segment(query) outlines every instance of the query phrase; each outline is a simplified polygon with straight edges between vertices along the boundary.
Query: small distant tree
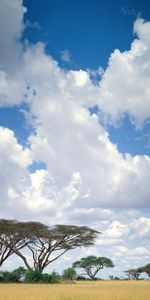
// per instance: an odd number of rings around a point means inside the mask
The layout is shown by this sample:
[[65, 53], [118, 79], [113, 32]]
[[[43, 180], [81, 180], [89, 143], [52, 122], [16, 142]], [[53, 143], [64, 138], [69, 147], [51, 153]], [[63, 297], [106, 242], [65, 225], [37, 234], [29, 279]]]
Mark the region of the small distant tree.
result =
[[95, 279], [97, 273], [102, 269], [106, 267], [106, 268], [110, 268], [114, 267], [114, 265], [112, 261], [109, 258], [103, 257], [87, 256], [89, 257], [81, 258], [80, 260], [73, 263], [73, 267], [75, 268], [79, 268], [83, 269], [86, 273], [83, 275], [88, 275], [91, 279]]
[[63, 271], [63, 278], [71, 280], [74, 280], [75, 279], [77, 275], [76, 270], [72, 267], [70, 267], [66, 269]]
[[130, 269], [125, 271], [125, 272], [129, 279], [138, 280], [142, 272], [142, 268], [139, 268], [135, 269]]

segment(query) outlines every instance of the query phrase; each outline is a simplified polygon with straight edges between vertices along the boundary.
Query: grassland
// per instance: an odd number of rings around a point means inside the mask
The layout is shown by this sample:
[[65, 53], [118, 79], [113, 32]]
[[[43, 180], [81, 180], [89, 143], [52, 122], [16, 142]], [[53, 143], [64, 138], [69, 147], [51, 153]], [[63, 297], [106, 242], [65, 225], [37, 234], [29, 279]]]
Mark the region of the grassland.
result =
[[112, 281], [102, 281], [98, 282], [80, 282], [73, 284], [44, 285], [40, 284], [36, 285], [26, 284], [0, 284], [0, 300], [150, 300], [150, 281], [138, 281], [140, 282], [132, 281], [122, 281], [118, 282]]

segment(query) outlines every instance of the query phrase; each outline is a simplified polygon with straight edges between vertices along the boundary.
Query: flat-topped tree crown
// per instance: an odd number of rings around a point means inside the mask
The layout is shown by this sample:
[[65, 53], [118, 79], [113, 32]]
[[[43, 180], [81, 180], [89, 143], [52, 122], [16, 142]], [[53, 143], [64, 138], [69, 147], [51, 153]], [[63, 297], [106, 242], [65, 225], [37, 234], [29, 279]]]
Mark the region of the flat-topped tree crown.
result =
[[138, 280], [142, 272], [142, 268], [138, 268], [134, 269], [135, 268], [124, 271], [127, 275], [129, 279], [131, 279]]
[[[24, 262], [27, 268], [29, 269], [33, 268], [41, 271], [51, 263], [57, 259], [69, 250], [82, 246], [87, 247], [93, 245], [96, 238], [99, 232], [85, 226], [63, 225], [47, 226], [41, 223], [37, 222], [27, 222], [11, 221], [9, 222], [4, 222], [3, 235], [5, 231], [5, 245], [7, 244], [13, 253], [17, 254]], [[33, 264], [31, 266], [26, 256], [22, 252], [22, 250], [25, 246], [31, 252]], [[12, 240], [8, 242], [7, 238], [11, 236]], [[51, 255], [55, 253], [55, 257]], [[3, 241], [4, 244], [4, 238]]]
[[110, 258], [104, 257], [89, 256], [87, 257], [81, 258], [81, 259], [73, 263], [73, 267], [76, 268], [80, 268], [84, 270], [86, 272], [85, 275], [88, 275], [91, 279], [95, 279], [96, 274], [102, 269], [105, 267], [107, 268], [114, 267], [114, 265]]
[[100, 233], [97, 231], [92, 229], [85, 226], [65, 225], [56, 225], [51, 229], [50, 230], [50, 236], [52, 232], [52, 237], [54, 241], [59, 240], [61, 241], [61, 247], [64, 247], [64, 249], [71, 249], [82, 246], [89, 246], [93, 245], [98, 233]]
[[[34, 268], [43, 271], [43, 269], [56, 260], [69, 250], [73, 249], [77, 247], [85, 246], [85, 247], [93, 245], [98, 232], [94, 230], [84, 226], [64, 225], [54, 225], [56, 226], [49, 227], [42, 231], [37, 232], [35, 240], [32, 244], [28, 244], [27, 247], [32, 253], [33, 263]], [[52, 257], [52, 254], [55, 254], [55, 257]]]

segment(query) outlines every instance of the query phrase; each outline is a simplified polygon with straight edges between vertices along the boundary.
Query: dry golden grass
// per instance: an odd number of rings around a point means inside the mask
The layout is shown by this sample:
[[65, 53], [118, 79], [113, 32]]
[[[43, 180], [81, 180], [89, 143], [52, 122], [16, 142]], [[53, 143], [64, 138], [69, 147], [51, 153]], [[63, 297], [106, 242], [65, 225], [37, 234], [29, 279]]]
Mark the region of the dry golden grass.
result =
[[73, 284], [41, 285], [43, 284], [36, 285], [26, 284], [0, 284], [0, 300], [150, 300], [150, 281], [141, 281], [137, 282], [131, 281], [122, 281], [118, 282], [110, 281], [102, 281], [98, 282], [80, 282]]

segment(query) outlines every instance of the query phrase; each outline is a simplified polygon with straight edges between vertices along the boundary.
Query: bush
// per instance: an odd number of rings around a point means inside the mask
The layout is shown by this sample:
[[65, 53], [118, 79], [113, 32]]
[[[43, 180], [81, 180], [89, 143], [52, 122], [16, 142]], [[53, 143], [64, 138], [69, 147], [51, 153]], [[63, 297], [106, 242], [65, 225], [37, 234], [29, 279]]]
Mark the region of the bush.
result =
[[17, 277], [19, 282], [22, 282], [24, 280], [25, 276], [25, 275], [27, 271], [24, 267], [19, 267], [13, 271], [16, 276]]
[[0, 275], [0, 283], [4, 282], [3, 272], [1, 270]]
[[7, 283], [11, 282], [9, 283], [16, 283], [20, 282], [18, 275], [13, 271], [11, 272], [7, 271], [3, 271], [2, 273], [1, 271], [1, 282]]
[[58, 275], [54, 270], [51, 274], [44, 273], [44, 274], [42, 273], [38, 270], [30, 270], [26, 272], [25, 277], [25, 282], [32, 283], [57, 283], [61, 280], [60, 279], [59, 273]]
[[60, 278], [59, 274], [54, 271], [50, 274], [44, 273], [44, 274], [42, 273], [38, 270], [27, 270], [22, 267], [20, 267], [11, 272], [7, 271], [1, 271], [0, 274], [0, 283], [17, 283], [21, 282], [32, 283], [58, 283], [60, 282]]
[[0, 274], [0, 282], [9, 283], [17, 283], [21, 282], [24, 276], [26, 271], [23, 267], [20, 267], [18, 268], [13, 271], [1, 271]]
[[83, 276], [79, 275], [79, 277], [78, 275], [76, 279], [80, 281], [81, 280], [82, 281], [83, 279], [83, 281], [87, 280], [87, 278]]
[[54, 271], [50, 274], [49, 273], [50, 279], [51, 277], [50, 283], [59, 283], [60, 282], [60, 278], [59, 274]]
[[37, 283], [42, 281], [42, 276], [43, 276], [41, 272], [38, 270], [31, 270], [33, 269], [26, 271], [25, 276], [25, 282], [32, 283]]
[[74, 280], [77, 276], [76, 270], [75, 269], [71, 267], [72, 268], [68, 268], [63, 271], [63, 278], [65, 279]]

